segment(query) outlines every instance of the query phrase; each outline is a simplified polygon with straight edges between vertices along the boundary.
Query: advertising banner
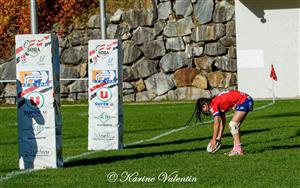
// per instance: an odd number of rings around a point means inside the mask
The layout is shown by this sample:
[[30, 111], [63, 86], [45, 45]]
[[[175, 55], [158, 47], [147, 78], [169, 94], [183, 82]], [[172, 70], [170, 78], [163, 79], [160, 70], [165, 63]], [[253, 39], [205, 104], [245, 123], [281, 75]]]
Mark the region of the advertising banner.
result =
[[122, 97], [122, 64], [121, 45], [118, 40], [112, 39], [114, 40], [89, 40], [89, 66], [88, 70], [89, 76], [89, 96], [88, 141], [88, 150], [104, 150], [121, 149], [123, 144], [122, 140], [123, 138], [123, 120]]
[[55, 168], [63, 166], [62, 147], [62, 122], [60, 108], [60, 84], [59, 80], [60, 72], [59, 68], [60, 64], [59, 57], [58, 40], [55, 35], [47, 34], [39, 34], [35, 35], [16, 35], [16, 67], [18, 114], [18, 130], [19, 152], [19, 169], [34, 169]]

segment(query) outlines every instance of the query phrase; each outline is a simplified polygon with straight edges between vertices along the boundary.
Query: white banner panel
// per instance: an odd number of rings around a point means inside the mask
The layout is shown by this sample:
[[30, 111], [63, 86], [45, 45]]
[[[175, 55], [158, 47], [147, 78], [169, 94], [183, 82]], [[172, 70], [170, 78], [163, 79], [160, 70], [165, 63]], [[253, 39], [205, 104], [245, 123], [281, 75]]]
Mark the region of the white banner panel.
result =
[[115, 39], [111, 40], [90, 40], [89, 43], [89, 101], [88, 148], [90, 150], [104, 150], [121, 149], [123, 146], [122, 136], [123, 122], [122, 93], [122, 64], [121, 45], [119, 41]]
[[55, 168], [63, 166], [62, 149], [62, 125], [60, 109], [60, 97], [59, 68], [60, 64], [59, 59], [58, 44], [58, 40], [55, 35], [47, 34], [40, 34], [36, 35], [16, 35], [16, 66], [18, 106], [18, 126], [19, 148], [19, 169], [34, 169]]

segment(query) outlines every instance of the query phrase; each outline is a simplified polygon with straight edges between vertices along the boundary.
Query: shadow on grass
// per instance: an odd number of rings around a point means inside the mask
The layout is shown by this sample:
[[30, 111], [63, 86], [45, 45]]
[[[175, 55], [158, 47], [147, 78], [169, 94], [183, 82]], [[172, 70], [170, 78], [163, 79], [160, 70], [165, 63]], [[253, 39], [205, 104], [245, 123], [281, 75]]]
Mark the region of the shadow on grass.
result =
[[0, 142], [0, 146], [5, 145], [17, 145], [19, 143], [15, 141], [10, 141], [12, 142]]
[[[253, 151], [248, 152], [250, 153], [262, 153], [268, 151], [276, 150], [291, 149], [300, 149], [300, 144], [295, 144], [297, 145], [289, 145], [273, 146], [268, 146], [261, 149], [260, 149]], [[279, 141], [283, 142], [282, 141], [296, 138], [300, 137], [300, 129], [298, 129], [295, 134], [286, 138], [277, 138], [270, 140], [267, 141], [270, 142], [274, 142]], [[251, 143], [249, 144], [245, 144], [247, 145], [251, 145]], [[263, 143], [265, 142], [260, 142]]]
[[81, 159], [73, 161], [68, 162], [64, 164], [64, 167], [68, 168], [82, 166], [96, 165], [101, 164], [105, 164], [112, 163], [118, 161], [122, 161], [134, 159], [141, 159], [147, 157], [154, 157], [171, 155], [180, 153], [189, 152], [206, 151], [206, 148], [195, 148], [193, 149], [185, 149], [166, 151], [157, 152], [145, 153], [139, 153], [127, 155], [121, 155], [111, 156], [101, 157], [89, 159]]
[[269, 146], [258, 150], [252, 151], [254, 152], [248, 152], [251, 153], [262, 153], [267, 151], [280, 150], [296, 149], [300, 149], [300, 144], [295, 144], [297, 145], [289, 145], [273, 146]]
[[300, 117], [300, 112], [289, 112], [287, 113], [281, 113], [269, 115], [265, 115], [256, 117], [258, 119], [273, 118], [277, 118], [292, 117]]
[[[69, 168], [81, 166], [88, 166], [92, 165], [105, 164], [112, 163], [118, 161], [132, 160], [141, 159], [147, 157], [152, 157], [165, 156], [182, 153], [187, 152], [193, 152], [206, 151], [206, 148], [201, 147], [203, 148], [185, 149], [166, 151], [157, 152], [145, 153], [140, 153], [128, 155], [121, 155], [111, 156], [101, 157], [89, 159], [81, 159], [65, 163], [64, 166], [65, 168]], [[253, 152], [248, 152], [251, 153], [261, 153], [270, 150], [276, 150], [291, 149], [295, 148], [299, 149], [300, 145], [296, 145], [291, 145], [273, 146], [267, 147], [260, 150], [257, 150]], [[232, 148], [229, 146], [224, 146], [226, 147], [222, 147], [222, 149]]]
[[[69, 168], [79, 166], [84, 166], [102, 164], [112, 163], [118, 161], [128, 160], [135, 159], [139, 159], [147, 157], [151, 157], [162, 156], [171, 155], [180, 153], [189, 152], [206, 151], [206, 146], [205, 148], [201, 147], [203, 148], [185, 149], [176, 150], [168, 151], [155, 152], [147, 153], [139, 153], [128, 155], [123, 155], [109, 156], [96, 158], [88, 159], [81, 159], [72, 161], [65, 163], [64, 167]], [[197, 138], [181, 140], [177, 140], [168, 142], [157, 143], [143, 144], [136, 145], [125, 147], [128, 148], [139, 148], [155, 146], [162, 146], [170, 144], [179, 144], [192, 142], [197, 141], [201, 141], [210, 139], [212, 137], [206, 137], [202, 138]], [[268, 131], [271, 129], [259, 129], [261, 130], [256, 130], [244, 131], [243, 134], [250, 134], [260, 132]], [[230, 148], [233, 146], [229, 146], [227, 145], [222, 147], [222, 149], [225, 149]], [[231, 137], [231, 134], [225, 134], [224, 137]]]
[[[17, 171], [20, 169], [18, 168], [12, 168], [10, 169], [1, 169], [0, 172], [3, 173], [9, 173], [13, 171]], [[1, 176], [1, 175], [0, 174], [0, 176]]]
[[[136, 159], [141, 159], [147, 157], [151, 157], [166, 156], [181, 153], [187, 152], [191, 152], [206, 151], [206, 147], [200, 147], [202, 148], [187, 149], [183, 149], [167, 151], [154, 152], [144, 153], [138, 153], [127, 155], [126, 154], [122, 155], [108, 156], [89, 159], [81, 159], [72, 161], [65, 163], [64, 167], [69, 168], [80, 166], [85, 166], [103, 164], [112, 163], [118, 161], [122, 161]], [[171, 144], [180, 144], [198, 141], [208, 140], [212, 137], [206, 137], [202, 138], [197, 138], [178, 140], [157, 143], [141, 144], [129, 146], [125, 148], [139, 148], [150, 147], [163, 146]], [[300, 148], [300, 144], [296, 145], [292, 145], [272, 146], [266, 147], [262, 149], [251, 152], [248, 153], [261, 153], [270, 150], [278, 150]], [[272, 129], [259, 129], [257, 130], [248, 130], [242, 131], [243, 135], [258, 133], [269, 131]], [[295, 135], [294, 135], [286, 139], [294, 138], [300, 136], [300, 130], [297, 130]], [[228, 145], [224, 145], [221, 149], [227, 149], [233, 147]], [[225, 137], [231, 137], [230, 132], [222, 136]]]

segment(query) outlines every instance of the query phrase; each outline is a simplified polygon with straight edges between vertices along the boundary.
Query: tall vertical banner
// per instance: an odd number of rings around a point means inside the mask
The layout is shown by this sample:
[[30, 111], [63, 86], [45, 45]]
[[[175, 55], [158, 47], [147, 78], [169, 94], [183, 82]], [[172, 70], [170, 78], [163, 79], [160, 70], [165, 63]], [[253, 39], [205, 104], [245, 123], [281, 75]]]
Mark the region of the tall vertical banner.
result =
[[89, 96], [88, 141], [88, 150], [106, 150], [121, 149], [123, 146], [123, 119], [122, 96], [122, 58], [121, 51], [122, 53], [121, 43], [117, 40], [114, 39], [110, 40], [89, 40], [89, 66], [88, 70], [89, 76]]
[[34, 169], [55, 168], [63, 166], [62, 147], [62, 122], [60, 108], [60, 84], [59, 79], [60, 75], [59, 66], [60, 66], [59, 57], [58, 39], [55, 35], [47, 34], [40, 34], [36, 35], [16, 35], [16, 66], [17, 88], [18, 116], [18, 130], [19, 152], [19, 169]]

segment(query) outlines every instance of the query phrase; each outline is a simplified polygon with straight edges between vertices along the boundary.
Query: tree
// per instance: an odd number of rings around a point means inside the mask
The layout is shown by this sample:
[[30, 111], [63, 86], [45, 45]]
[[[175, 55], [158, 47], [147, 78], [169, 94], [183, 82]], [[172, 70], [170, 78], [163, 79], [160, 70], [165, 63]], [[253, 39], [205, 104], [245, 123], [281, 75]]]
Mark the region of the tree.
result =
[[[78, 16], [82, 16], [84, 14], [89, 14], [88, 10], [92, 8], [98, 7], [98, 0], [37, 0], [38, 27], [39, 33], [51, 31], [54, 23], [60, 23], [61, 25], [58, 35], [63, 35], [66, 31], [66, 26], [73, 20]], [[26, 34], [30, 33], [30, 0], [0, 0], [0, 58], [6, 58], [13, 55], [11, 48], [15, 45], [14, 39], [16, 34]]]

